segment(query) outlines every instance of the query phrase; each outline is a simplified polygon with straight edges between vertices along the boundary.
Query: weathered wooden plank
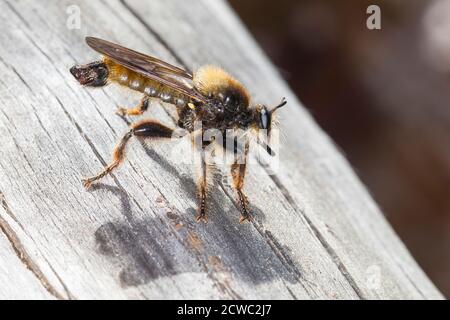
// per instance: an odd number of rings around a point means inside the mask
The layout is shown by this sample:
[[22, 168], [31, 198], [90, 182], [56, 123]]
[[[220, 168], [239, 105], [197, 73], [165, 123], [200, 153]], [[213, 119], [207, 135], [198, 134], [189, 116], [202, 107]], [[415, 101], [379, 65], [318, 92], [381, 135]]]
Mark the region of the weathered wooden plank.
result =
[[0, 209], [1, 213], [0, 222], [0, 287], [0, 299], [50, 299], [55, 297], [55, 293], [49, 285], [45, 276], [32, 262], [29, 257], [25, 252], [19, 237], [9, 224], [7, 219], [13, 219], [9, 212], [9, 208], [0, 193], [0, 200], [1, 204]]
[[[15, 220], [1, 210], [0, 215], [16, 233], [28, 258], [45, 278], [53, 297], [80, 299], [85, 298], [437, 298], [441, 296], [410, 256], [344, 160], [304, 110], [224, 3], [220, 1], [198, 1], [187, 6], [181, 1], [75, 1], [81, 10], [81, 29], [66, 29], [66, 9], [74, 1], [49, 1], [45, 8], [30, 0], [2, 2], [0, 13], [2, 32], [0, 36], [0, 135], [2, 154], [0, 160], [0, 190]], [[282, 95], [288, 97], [289, 109], [283, 111], [283, 122], [287, 137], [281, 152], [282, 164], [276, 176], [269, 176], [261, 165], [251, 165], [246, 189], [255, 212], [254, 223], [239, 225], [233, 193], [226, 180], [217, 181], [212, 197], [209, 224], [194, 223], [195, 187], [191, 166], [180, 162], [173, 150], [178, 145], [173, 142], [144, 145], [133, 142], [123, 167], [91, 192], [84, 191], [79, 178], [95, 173], [108, 161], [115, 141], [126, 129], [127, 123], [112, 112], [117, 104], [131, 105], [138, 97], [116, 87], [93, 90], [81, 88], [67, 71], [72, 64], [93, 60], [96, 56], [84, 43], [84, 35], [99, 36], [154, 55], [181, 66], [194, 67], [206, 63], [216, 63], [234, 72], [262, 102], [276, 103]], [[156, 118], [173, 127], [170, 107], [153, 101], [145, 118]], [[7, 268], [9, 258], [1, 256], [0, 265]]]
[[[319, 131], [309, 115], [301, 107], [281, 110], [287, 138], [282, 154], [282, 167], [287, 168], [279, 172], [276, 184], [281, 186], [296, 211], [303, 214], [337, 264], [347, 270], [350, 282], [355, 282], [360, 288], [362, 295], [373, 298], [401, 295], [415, 289], [418, 297], [427, 296], [435, 291], [419, 268], [405, 268], [413, 263], [411, 258], [384, 219], [342, 157], [331, 145], [325, 135]], [[223, 3], [214, 1], [198, 2], [189, 9], [197, 13], [205, 12], [205, 15], [197, 14], [189, 20], [185, 13], [174, 10], [179, 4], [175, 2], [165, 3], [163, 7], [157, 2], [145, 5], [137, 1], [127, 1], [141, 19], [164, 39], [167, 45], [178, 54], [181, 60], [196, 64], [206, 61], [212, 62], [220, 61], [221, 65], [234, 70], [239, 79], [243, 80], [259, 100], [275, 102], [273, 97], [286, 95], [291, 103], [296, 98], [288, 95], [289, 91], [276, 73], [248, 35], [241, 27], [239, 22]], [[211, 27], [205, 28], [210, 17], [214, 17], [214, 27], [220, 26], [218, 36], [212, 37]], [[381, 285], [377, 290], [373, 290], [372, 275], [379, 271], [381, 278]], [[202, 50], [197, 46], [189, 46], [188, 42], [198, 43], [203, 41], [207, 43], [208, 50]], [[346, 244], [356, 242], [360, 250], [348, 250]], [[423, 282], [422, 292], [415, 287], [415, 282]], [[181, 38], [176, 36], [180, 31], [190, 36]], [[190, 24], [176, 24], [175, 21], [186, 21]], [[163, 12], [160, 16], [155, 14], [150, 17], [151, 12]]]

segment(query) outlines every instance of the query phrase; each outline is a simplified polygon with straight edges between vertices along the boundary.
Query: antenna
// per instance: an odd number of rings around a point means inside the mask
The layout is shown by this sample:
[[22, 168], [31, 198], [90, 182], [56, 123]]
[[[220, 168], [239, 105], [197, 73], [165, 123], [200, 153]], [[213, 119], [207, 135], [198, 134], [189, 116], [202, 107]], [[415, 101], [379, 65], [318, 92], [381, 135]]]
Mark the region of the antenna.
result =
[[271, 110], [270, 113], [272, 113], [276, 110], [282, 107], [287, 104], [287, 102], [285, 98], [286, 97], [283, 97], [280, 103]]

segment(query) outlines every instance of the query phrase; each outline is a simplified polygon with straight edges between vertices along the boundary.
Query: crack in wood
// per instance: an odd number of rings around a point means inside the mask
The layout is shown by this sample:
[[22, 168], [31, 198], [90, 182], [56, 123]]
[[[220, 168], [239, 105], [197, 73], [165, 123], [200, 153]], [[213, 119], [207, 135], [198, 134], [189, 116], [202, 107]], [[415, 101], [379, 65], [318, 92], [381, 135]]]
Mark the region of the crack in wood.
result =
[[26, 19], [20, 15], [20, 13], [15, 9], [13, 5], [11, 5], [9, 1], [5, 1], [5, 3], [8, 7], [21, 21], [29, 30], [32, 30], [32, 28]]
[[[39, 282], [47, 291], [47, 292], [53, 296], [57, 299], [61, 300], [65, 299], [50, 283], [47, 278], [38, 266], [27, 252], [17, 235], [6, 220], [0, 216], [0, 230], [3, 232], [10, 243], [12, 248], [19, 259], [24, 265], [35, 277]], [[0, 202], [2, 207], [9, 216], [13, 217], [14, 221], [17, 221], [8, 204], [2, 192], [0, 190]]]
[[[271, 250], [280, 262], [286, 269], [287, 271], [291, 272], [298, 282], [299, 282], [306, 292], [310, 293], [309, 290], [302, 282], [307, 280], [298, 269], [293, 262], [287, 255], [282, 247], [271, 234], [268, 230], [264, 231], [262, 226], [253, 219], [251, 219], [250, 222], [259, 234], [267, 243], [271, 249]], [[237, 211], [239, 209], [239, 205], [235, 198], [231, 196], [221, 180], [219, 181], [219, 185], [224, 193], [230, 200], [233, 204]], [[293, 295], [290, 289], [285, 285], [290, 294]]]
[[44, 257], [45, 260], [57, 279], [58, 279], [62, 286], [68, 298], [68, 300], [77, 300], [77, 299], [71, 292], [68, 288], [67, 286], [59, 275], [48, 260]]
[[141, 16], [131, 7], [123, 0], [119, 0], [125, 8], [136, 18], [149, 33], [153, 35], [160, 44], [171, 54], [173, 58], [185, 68], [185, 70], [190, 71], [187, 65], [179, 55], [171, 47], [164, 38], [151, 27], [147, 24], [145, 20], [143, 20]]
[[312, 222], [306, 214], [300, 209], [295, 201], [290, 194], [290, 193], [281, 181], [274, 175], [269, 175], [269, 176], [277, 187], [281, 191], [287, 202], [291, 205], [293, 209], [303, 217], [315, 236], [319, 241], [331, 258], [337, 267], [340, 272], [344, 277], [357, 295], [361, 299], [366, 299], [364, 294], [357, 284], [354, 278], [348, 271], [346, 267], [339, 257], [335, 251], [329, 244], [324, 237], [317, 228]]

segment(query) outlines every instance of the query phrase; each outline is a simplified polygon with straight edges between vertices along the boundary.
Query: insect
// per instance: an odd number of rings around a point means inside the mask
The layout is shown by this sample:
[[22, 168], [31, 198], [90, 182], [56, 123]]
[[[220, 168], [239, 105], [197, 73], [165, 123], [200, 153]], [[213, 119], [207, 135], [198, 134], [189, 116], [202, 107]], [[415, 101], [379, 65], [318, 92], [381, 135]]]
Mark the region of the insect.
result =
[[[144, 94], [139, 104], [132, 108], [120, 108], [116, 111], [122, 115], [141, 115], [148, 107], [150, 98], [155, 98], [175, 106], [178, 116], [178, 126], [188, 131], [190, 135], [203, 134], [209, 129], [217, 129], [225, 136], [230, 129], [239, 129], [246, 133], [257, 133], [261, 130], [267, 130], [269, 138], [272, 125], [273, 112], [286, 104], [285, 98], [276, 106], [270, 109], [263, 105], [251, 105], [249, 94], [244, 86], [219, 67], [208, 65], [202, 66], [192, 74], [182, 69], [155, 58], [98, 38], [87, 37], [86, 41], [89, 46], [102, 55], [102, 59], [85, 65], [75, 65], [69, 70], [81, 85], [95, 87], [105, 86], [109, 83], [117, 83]], [[128, 142], [133, 136], [142, 139], [170, 139], [175, 131], [155, 120], [145, 120], [131, 124], [130, 129], [119, 141], [113, 151], [111, 163], [95, 176], [82, 180], [87, 189], [94, 182], [111, 173], [125, 158], [125, 149]], [[250, 220], [249, 203], [243, 190], [249, 149], [250, 138], [245, 133], [239, 146], [234, 145], [233, 152], [243, 151], [244, 161], [237, 161], [237, 156], [230, 166], [232, 183], [236, 192], [241, 214], [240, 222]], [[209, 167], [205, 160], [205, 153], [209, 144], [214, 143], [225, 149], [225, 143], [218, 141], [202, 141], [199, 151], [201, 155], [198, 165], [199, 176], [197, 181], [198, 207], [197, 221], [207, 221], [207, 178]], [[270, 155], [274, 154], [267, 141], [258, 138], [258, 142]], [[196, 122], [201, 122], [201, 130], [195, 127]]]

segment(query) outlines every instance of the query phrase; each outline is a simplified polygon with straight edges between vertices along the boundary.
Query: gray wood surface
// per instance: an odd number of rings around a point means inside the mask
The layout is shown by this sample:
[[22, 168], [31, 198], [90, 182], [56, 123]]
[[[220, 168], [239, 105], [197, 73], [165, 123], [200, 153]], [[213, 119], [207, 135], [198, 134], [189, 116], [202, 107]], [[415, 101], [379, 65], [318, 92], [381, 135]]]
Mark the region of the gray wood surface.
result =
[[[225, 2], [215, 0], [186, 1], [55, 1], [0, 1], [0, 173], [0, 298], [101, 299], [205, 298], [328, 299], [425, 299], [442, 297], [407, 251], [346, 161], [296, 98]], [[280, 111], [285, 140], [280, 151], [280, 170], [271, 176], [261, 164], [252, 164], [249, 169], [246, 190], [254, 212], [253, 223], [240, 224], [233, 191], [226, 179], [217, 178], [211, 196], [208, 224], [196, 224], [194, 217], [196, 201], [193, 168], [176, 157], [174, 142], [142, 144], [134, 140], [128, 150], [128, 157], [121, 168], [91, 191], [83, 189], [80, 178], [97, 173], [109, 160], [114, 143], [127, 129], [127, 121], [113, 113], [117, 105], [132, 106], [140, 97], [114, 85], [100, 89], [81, 88], [68, 71], [73, 64], [90, 62], [99, 56], [83, 43], [86, 34], [106, 39], [156, 56], [190, 70], [207, 63], [218, 64], [227, 69], [247, 86], [256, 101], [274, 105], [284, 95], [289, 105]], [[154, 118], [173, 126], [173, 109], [154, 100], [144, 118]], [[81, 11], [81, 29], [67, 29], [67, 6], [78, 5]]]

